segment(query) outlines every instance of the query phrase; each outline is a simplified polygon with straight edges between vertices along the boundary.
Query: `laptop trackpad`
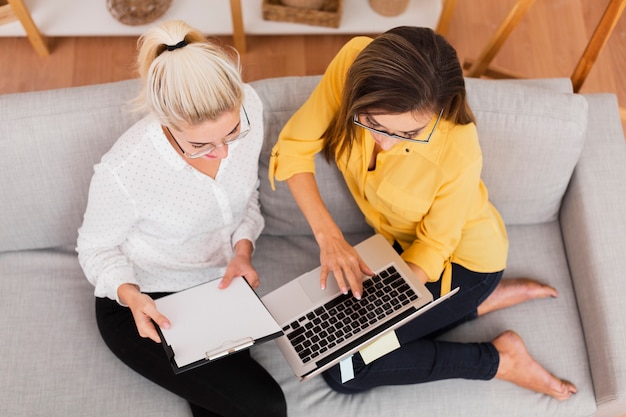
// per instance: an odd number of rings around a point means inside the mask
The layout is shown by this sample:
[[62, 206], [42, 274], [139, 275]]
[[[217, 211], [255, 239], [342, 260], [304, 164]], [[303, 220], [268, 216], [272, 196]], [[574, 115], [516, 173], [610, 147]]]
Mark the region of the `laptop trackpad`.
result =
[[322, 301], [328, 300], [336, 296], [341, 293], [333, 274], [329, 274], [327, 281], [326, 289], [322, 290], [320, 287], [319, 269], [316, 269], [300, 278], [298, 281], [301, 286], [310, 299], [312, 303], [316, 304]]

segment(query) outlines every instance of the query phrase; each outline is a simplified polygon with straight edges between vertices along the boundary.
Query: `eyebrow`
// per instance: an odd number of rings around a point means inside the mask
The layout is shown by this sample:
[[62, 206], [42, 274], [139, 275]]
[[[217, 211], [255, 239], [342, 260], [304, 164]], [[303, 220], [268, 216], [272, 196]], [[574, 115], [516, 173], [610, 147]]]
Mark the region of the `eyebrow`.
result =
[[[196, 146], [202, 146], [212, 144], [215, 142], [205, 142], [207, 143], [200, 142], [196, 142], [186, 141], [190, 144]], [[226, 137], [234, 133], [238, 128], [241, 124], [241, 119], [235, 126], [225, 137]]]

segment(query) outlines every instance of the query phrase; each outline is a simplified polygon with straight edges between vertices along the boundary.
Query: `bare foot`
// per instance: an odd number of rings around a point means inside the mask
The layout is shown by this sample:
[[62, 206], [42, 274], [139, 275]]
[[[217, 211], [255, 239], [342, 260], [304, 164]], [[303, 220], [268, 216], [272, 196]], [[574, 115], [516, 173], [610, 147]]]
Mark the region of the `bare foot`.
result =
[[511, 306], [533, 299], [538, 298], [557, 297], [558, 293], [556, 289], [552, 287], [527, 278], [516, 278], [512, 279], [502, 279], [495, 290], [489, 296], [478, 308], [478, 316], [483, 315], [496, 310]]
[[521, 387], [551, 396], [560, 401], [564, 401], [577, 392], [577, 388], [570, 382], [557, 378], [540, 365], [530, 354], [527, 350], [524, 343], [519, 335], [512, 331], [506, 331], [500, 335], [492, 342], [500, 354], [500, 363], [495, 377], [507, 381], [511, 382]]

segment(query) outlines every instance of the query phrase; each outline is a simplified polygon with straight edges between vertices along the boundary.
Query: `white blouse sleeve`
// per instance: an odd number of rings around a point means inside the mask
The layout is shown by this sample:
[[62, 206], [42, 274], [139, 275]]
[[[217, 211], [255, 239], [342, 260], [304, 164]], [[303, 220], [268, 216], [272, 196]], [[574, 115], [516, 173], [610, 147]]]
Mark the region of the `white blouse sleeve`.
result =
[[264, 219], [261, 214], [259, 200], [259, 190], [258, 192], [259, 181], [257, 181], [255, 189], [252, 193], [247, 206], [243, 219], [234, 232], [232, 236], [232, 240], [231, 244], [234, 246], [237, 242], [243, 239], [250, 240], [254, 245], [264, 226]]
[[136, 209], [128, 194], [115, 175], [106, 165], [98, 164], [91, 182], [87, 207], [84, 217], [83, 223], [78, 232], [77, 249], [79, 262], [87, 278], [95, 287], [95, 295], [99, 297], [106, 297], [119, 302], [116, 289], [123, 283], [137, 284], [132, 265], [120, 249], [120, 245], [126, 238], [128, 232], [137, 218]]

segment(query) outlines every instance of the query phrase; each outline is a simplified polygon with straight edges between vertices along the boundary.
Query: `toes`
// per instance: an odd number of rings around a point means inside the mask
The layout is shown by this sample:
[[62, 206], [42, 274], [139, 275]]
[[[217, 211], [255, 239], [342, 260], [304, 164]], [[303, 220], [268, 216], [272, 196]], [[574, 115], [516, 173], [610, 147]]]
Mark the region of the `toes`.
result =
[[542, 283], [529, 278], [523, 278], [518, 281], [518, 285], [520, 285], [526, 288], [532, 298], [545, 298], [549, 297], [556, 298], [558, 297], [558, 291], [553, 287], [547, 284]]
[[552, 378], [553, 382], [546, 386], [547, 390], [543, 393], [547, 394], [560, 401], [563, 401], [568, 399], [573, 395], [577, 393], [577, 389], [575, 385], [570, 382], [566, 380], [562, 379], [550, 374], [550, 378]]
[[577, 393], [577, 391], [576, 387], [572, 384], [566, 381], [562, 381], [562, 385], [561, 390], [557, 395], [554, 395], [555, 398], [561, 401], [567, 400], [568, 399], [573, 395]]
[[543, 293], [545, 297], [549, 297], [556, 298], [558, 297], [558, 292], [554, 287], [547, 285], [543, 284], [545, 285], [542, 285], [542, 293]]

